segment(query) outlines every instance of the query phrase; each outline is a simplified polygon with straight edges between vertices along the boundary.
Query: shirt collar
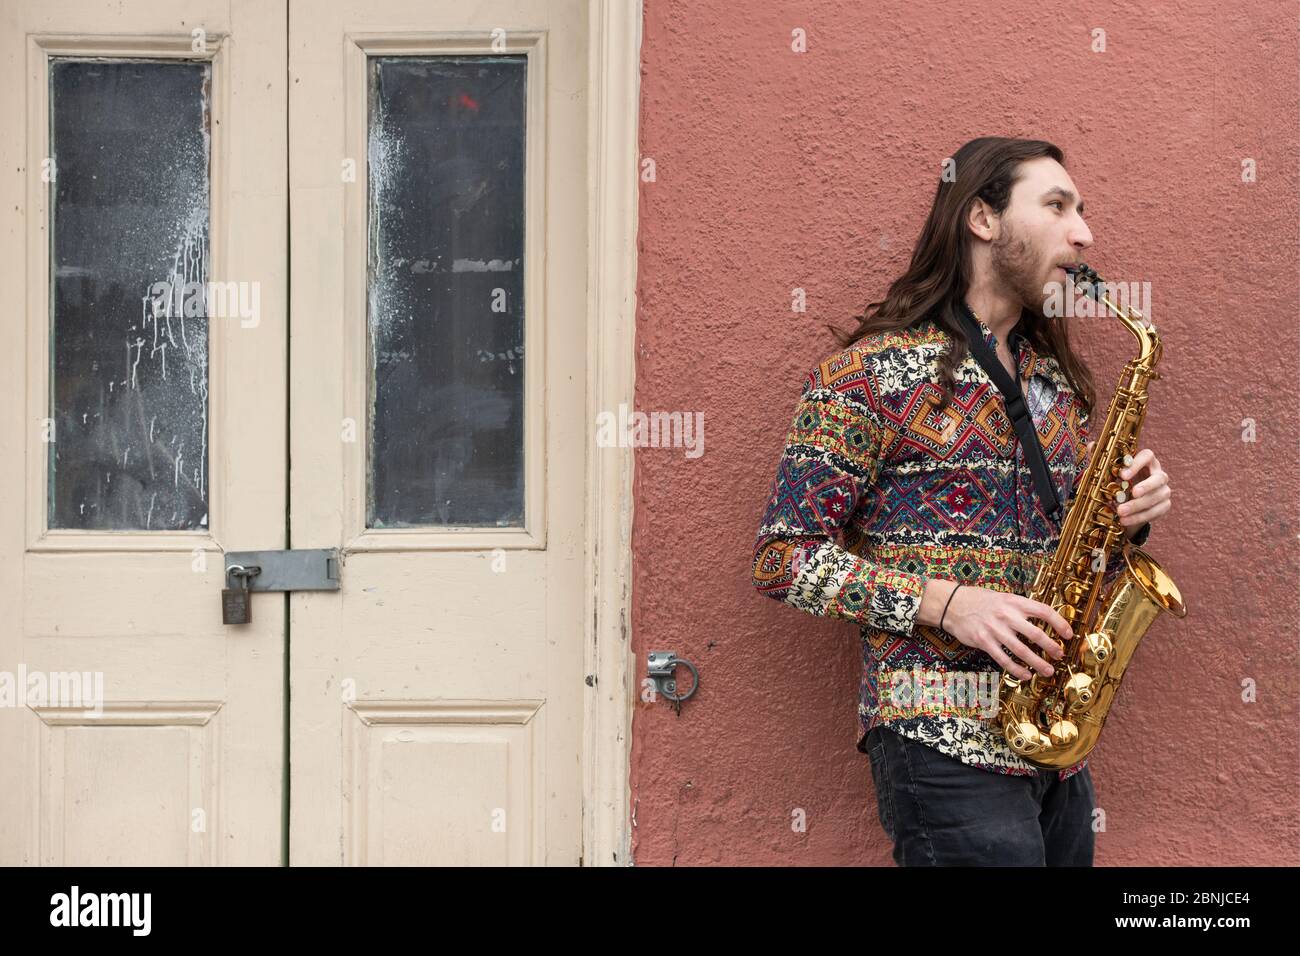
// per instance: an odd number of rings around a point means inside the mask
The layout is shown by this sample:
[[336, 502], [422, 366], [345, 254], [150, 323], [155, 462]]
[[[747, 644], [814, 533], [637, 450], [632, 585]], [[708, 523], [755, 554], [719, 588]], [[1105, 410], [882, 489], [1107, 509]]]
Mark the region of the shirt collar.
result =
[[[1008, 334], [1008, 342], [1016, 358], [1018, 374], [1020, 378], [1027, 379], [1037, 375], [1046, 377], [1059, 387], [1070, 387], [1056, 360], [1049, 355], [1039, 355], [1024, 335], [1019, 331], [1023, 323], [1022, 317]], [[996, 351], [998, 339], [983, 319], [967, 306], [967, 310], [977, 321], [986, 343], [991, 350]]]

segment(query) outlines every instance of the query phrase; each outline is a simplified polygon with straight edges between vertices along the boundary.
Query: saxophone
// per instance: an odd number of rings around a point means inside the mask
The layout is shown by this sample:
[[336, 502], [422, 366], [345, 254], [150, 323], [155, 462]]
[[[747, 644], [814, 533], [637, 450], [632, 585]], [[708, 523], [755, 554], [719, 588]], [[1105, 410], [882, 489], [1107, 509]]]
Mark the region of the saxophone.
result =
[[[1129, 482], [1120, 479], [1120, 470], [1131, 463], [1146, 410], [1148, 382], [1161, 377], [1155, 372], [1162, 346], [1153, 326], [1135, 309], [1117, 307], [1103, 291], [1104, 282], [1084, 263], [1071, 274], [1075, 292], [1088, 295], [1114, 313], [1138, 340], [1139, 354], [1127, 363], [1062, 528], [1061, 537], [1053, 558], [1040, 567], [1029, 596], [1055, 609], [1069, 622], [1074, 635], [1061, 646], [1064, 654], [1049, 678], [1033, 671], [1023, 682], [1004, 668], [999, 685], [998, 724], [1010, 748], [1028, 762], [1042, 768], [1061, 769], [1079, 762], [1095, 747], [1121, 681], [1136, 648], [1155, 618], [1164, 610], [1181, 619], [1187, 614], [1181, 595], [1170, 577], [1150, 556], [1129, 542], [1110, 503], [1126, 501]], [[1123, 567], [1108, 587], [1103, 581], [1108, 556], [1115, 546], [1123, 547]], [[1055, 638], [1054, 630], [1043, 621], [1034, 622]]]

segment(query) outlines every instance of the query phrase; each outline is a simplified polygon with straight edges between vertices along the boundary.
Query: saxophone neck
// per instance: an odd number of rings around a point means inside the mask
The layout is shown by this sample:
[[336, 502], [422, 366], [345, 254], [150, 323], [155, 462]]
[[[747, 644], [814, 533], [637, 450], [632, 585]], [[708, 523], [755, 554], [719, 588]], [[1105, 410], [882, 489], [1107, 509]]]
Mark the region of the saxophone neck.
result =
[[1137, 339], [1139, 352], [1133, 361], [1151, 371], [1159, 361], [1161, 353], [1161, 343], [1154, 327], [1138, 310], [1130, 308], [1119, 309], [1107, 296], [1104, 302]]
[[1076, 290], [1096, 300], [1117, 317], [1134, 336], [1137, 341], [1139, 352], [1132, 362], [1152, 378], [1159, 378], [1153, 371], [1160, 359], [1161, 351], [1160, 339], [1153, 324], [1137, 309], [1116, 304], [1108, 293], [1107, 285], [1093, 270], [1084, 264], [1073, 272], [1073, 279], [1076, 285]]

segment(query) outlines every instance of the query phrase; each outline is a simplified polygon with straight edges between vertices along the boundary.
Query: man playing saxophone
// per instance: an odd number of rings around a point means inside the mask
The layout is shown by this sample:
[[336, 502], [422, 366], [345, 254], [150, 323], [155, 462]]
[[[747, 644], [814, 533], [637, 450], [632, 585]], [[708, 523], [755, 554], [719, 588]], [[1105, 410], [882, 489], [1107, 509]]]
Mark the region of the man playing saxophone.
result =
[[[807, 373], [755, 543], [753, 583], [760, 593], [814, 615], [842, 617], [861, 625], [862, 659], [856, 747], [869, 756], [881, 822], [900, 865], [1092, 865], [1094, 792], [1086, 758], [1062, 770], [1041, 770], [1011, 751], [996, 725], [997, 683], [1004, 668], [1023, 681], [1034, 671], [1049, 676], [1072, 629], [1060, 612], [1025, 595], [1060, 539], [1062, 517], [1086, 463], [1089, 421], [1096, 399], [1091, 372], [1073, 349], [1065, 318], [1051, 308], [1094, 240], [1083, 218], [1084, 206], [1058, 147], [1043, 141], [985, 136], [963, 145], [945, 165], [909, 265], [880, 302], [869, 303], [842, 347]], [[1116, 511], [1127, 539], [1138, 545], [1172, 506], [1168, 476], [1151, 448], [1143, 448], [1122, 472], [1130, 490]], [[974, 355], [968, 337], [976, 329], [1023, 395], [1023, 407], [1012, 407]], [[1027, 456], [1017, 432], [1037, 437], [1044, 454]], [[1122, 551], [1105, 555], [1107, 576], [1120, 572]]]

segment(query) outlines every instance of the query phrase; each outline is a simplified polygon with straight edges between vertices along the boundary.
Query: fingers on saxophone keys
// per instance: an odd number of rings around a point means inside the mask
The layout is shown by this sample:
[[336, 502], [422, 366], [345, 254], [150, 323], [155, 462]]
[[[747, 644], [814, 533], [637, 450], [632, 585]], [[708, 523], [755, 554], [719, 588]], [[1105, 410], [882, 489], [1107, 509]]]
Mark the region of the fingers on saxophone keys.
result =
[[1041, 602], [1026, 598], [1027, 610], [1029, 616], [1048, 623], [1064, 640], [1068, 640], [1074, 635], [1070, 624], [1065, 617], [1049, 605]]
[[1037, 644], [1052, 658], [1059, 659], [1064, 656], [1059, 644], [1042, 629], [1031, 625], [1030, 635]]
[[1047, 617], [1042, 619], [1052, 625], [1056, 630], [1061, 635], [1062, 639], [1069, 640], [1074, 636], [1074, 630], [1070, 627], [1070, 623], [1060, 612], [1049, 605], [1041, 605], [1044, 611], [1047, 611]]
[[[1015, 662], [1017, 668], [1025, 666], [1033, 669], [1021, 675], [1017, 672], [1016, 676], [1023, 680], [1032, 678], [1034, 670], [1044, 676], [1051, 676], [1054, 670], [1050, 664], [1036, 655], [1022, 643], [1013, 637], [1007, 636], [1002, 641], [1004, 648]], [[1016, 673], [1015, 667], [1012, 673]]]

